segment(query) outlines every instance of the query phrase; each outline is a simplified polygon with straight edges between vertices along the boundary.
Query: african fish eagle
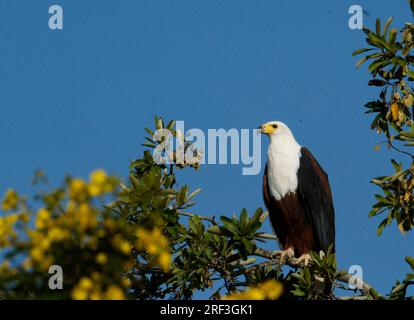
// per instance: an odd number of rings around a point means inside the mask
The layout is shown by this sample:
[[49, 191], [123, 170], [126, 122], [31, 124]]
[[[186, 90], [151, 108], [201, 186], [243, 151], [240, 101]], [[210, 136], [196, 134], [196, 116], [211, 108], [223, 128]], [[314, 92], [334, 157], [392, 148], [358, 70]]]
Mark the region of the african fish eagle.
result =
[[271, 121], [259, 127], [260, 132], [269, 136], [270, 142], [268, 149], [268, 157], [263, 178], [263, 191], [264, 201], [269, 213], [270, 221], [282, 250], [280, 253], [282, 261], [296, 259], [297, 263], [307, 264], [310, 259], [309, 251], [326, 251], [331, 244], [334, 253], [335, 232], [334, 209], [328, 177], [315, 158], [308, 149], [299, 145], [295, 139], [291, 131], [284, 123], [277, 121]]

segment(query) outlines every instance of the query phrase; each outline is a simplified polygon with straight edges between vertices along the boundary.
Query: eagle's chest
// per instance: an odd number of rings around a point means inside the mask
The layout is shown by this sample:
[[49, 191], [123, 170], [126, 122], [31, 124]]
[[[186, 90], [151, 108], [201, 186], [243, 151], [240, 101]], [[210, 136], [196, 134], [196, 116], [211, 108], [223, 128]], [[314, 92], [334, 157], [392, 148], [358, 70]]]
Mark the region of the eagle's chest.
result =
[[287, 194], [296, 192], [298, 185], [298, 175], [297, 175], [300, 163], [300, 150], [279, 150], [269, 150], [268, 157], [268, 182], [271, 195], [277, 200], [279, 200]]

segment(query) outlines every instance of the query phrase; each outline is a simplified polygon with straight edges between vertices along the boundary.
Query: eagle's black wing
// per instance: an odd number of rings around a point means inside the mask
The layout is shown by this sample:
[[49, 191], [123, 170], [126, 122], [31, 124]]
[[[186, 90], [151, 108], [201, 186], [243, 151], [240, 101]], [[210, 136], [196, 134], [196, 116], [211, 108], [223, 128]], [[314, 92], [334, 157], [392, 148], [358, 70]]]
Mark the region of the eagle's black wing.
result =
[[301, 147], [300, 166], [298, 172], [298, 193], [308, 220], [311, 223], [318, 246], [317, 250], [327, 251], [328, 247], [332, 244], [333, 252], [335, 249], [335, 222], [334, 209], [331, 191], [327, 175], [314, 157], [308, 149]]

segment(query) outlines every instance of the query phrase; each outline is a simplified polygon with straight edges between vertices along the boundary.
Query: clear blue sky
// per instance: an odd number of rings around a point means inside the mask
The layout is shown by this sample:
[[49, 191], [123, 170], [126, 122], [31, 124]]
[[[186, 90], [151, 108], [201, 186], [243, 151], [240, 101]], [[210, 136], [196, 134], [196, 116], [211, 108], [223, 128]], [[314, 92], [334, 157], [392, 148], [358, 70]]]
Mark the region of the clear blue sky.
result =
[[[345, 269], [354, 264], [363, 266], [364, 279], [384, 293], [389, 291], [395, 279], [402, 279], [408, 269], [403, 259], [405, 255], [412, 255], [413, 233], [403, 237], [394, 226], [381, 237], [375, 236], [379, 219], [368, 219], [367, 215], [373, 202], [374, 186], [369, 183], [372, 177], [390, 172], [388, 157], [395, 154], [383, 151], [375, 152], [373, 148], [380, 138], [369, 129], [370, 117], [364, 114], [363, 104], [377, 95], [377, 89], [367, 87], [368, 74], [365, 68], [356, 71], [352, 51], [365, 45], [363, 33], [348, 29], [348, 8], [356, 1], [192, 1], [188, 0], [176, 1], [20, 0], [0, 0], [0, 193], [13, 186], [21, 193], [31, 193], [30, 181], [35, 169], [43, 168], [54, 184], [58, 184], [66, 173], [86, 177], [91, 170], [102, 167], [110, 172], [126, 177], [130, 160], [142, 155], [143, 126], [152, 125], [154, 114], [185, 121], [187, 128], [254, 128], [269, 120], [281, 120], [290, 126], [299, 142], [311, 150], [329, 174], [336, 208], [338, 266]], [[202, 214], [231, 214], [245, 207], [251, 212], [262, 204], [261, 176], [241, 176], [241, 166], [209, 165], [202, 167], [201, 173], [185, 172], [182, 182], [203, 189], [193, 210]], [[395, 17], [394, 27], [401, 28], [403, 22], [412, 20], [406, 1], [357, 1], [369, 13], [364, 22], [373, 27], [375, 18]], [[64, 12], [64, 31], [48, 30], [48, 7], [55, 3], [62, 5]], [[271, 232], [270, 225], [266, 222], [265, 231]], [[267, 146], [263, 140], [263, 157]]]

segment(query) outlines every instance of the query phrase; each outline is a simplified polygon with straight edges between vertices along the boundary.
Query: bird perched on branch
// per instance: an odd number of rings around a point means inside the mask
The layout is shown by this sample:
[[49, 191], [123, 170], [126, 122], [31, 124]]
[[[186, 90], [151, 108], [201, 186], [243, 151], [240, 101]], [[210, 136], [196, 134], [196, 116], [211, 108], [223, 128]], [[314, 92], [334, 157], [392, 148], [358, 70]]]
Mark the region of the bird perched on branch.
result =
[[296, 259], [296, 263], [308, 264], [310, 257], [309, 252], [322, 250], [326, 253], [330, 245], [334, 253], [335, 237], [335, 226], [334, 209], [331, 191], [327, 175], [309, 150], [299, 145], [295, 139], [291, 131], [283, 122], [273, 121], [264, 124], [259, 127], [260, 132], [269, 136], [270, 140], [267, 156], [268, 157], [263, 178], [263, 191], [264, 201], [269, 213], [269, 218], [282, 250], [280, 259], [283, 264], [286, 259]]

